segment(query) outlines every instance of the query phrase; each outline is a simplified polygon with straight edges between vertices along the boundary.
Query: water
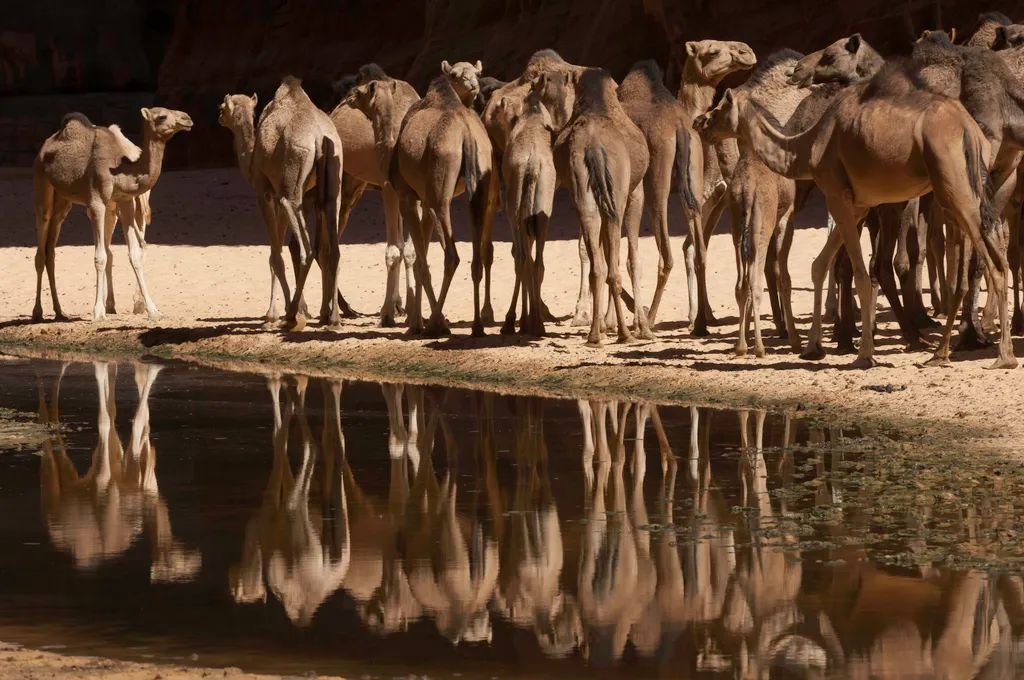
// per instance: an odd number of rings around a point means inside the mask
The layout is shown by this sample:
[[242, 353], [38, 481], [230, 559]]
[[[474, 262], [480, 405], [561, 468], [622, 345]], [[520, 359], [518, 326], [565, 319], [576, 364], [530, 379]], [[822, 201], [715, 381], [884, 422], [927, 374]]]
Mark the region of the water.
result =
[[183, 365], [11, 361], [0, 364], [0, 404], [60, 425], [39, 451], [0, 452], [0, 640], [127, 659], [238, 667], [261, 672], [338, 674], [353, 678], [582, 676], [796, 678], [1017, 677], [1024, 586], [1013, 570], [943, 568], [969, 557], [1016, 556], [1015, 481], [975, 476], [969, 489], [943, 487], [934, 464], [902, 467], [865, 433], [762, 412], [512, 397], [447, 389], [235, 374]]

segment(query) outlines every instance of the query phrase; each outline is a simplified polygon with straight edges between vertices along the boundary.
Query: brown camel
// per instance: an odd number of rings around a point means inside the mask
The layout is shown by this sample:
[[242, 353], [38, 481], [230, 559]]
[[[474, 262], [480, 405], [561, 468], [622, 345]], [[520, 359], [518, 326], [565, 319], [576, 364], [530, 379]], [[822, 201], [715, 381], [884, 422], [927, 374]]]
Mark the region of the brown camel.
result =
[[[416, 250], [416, 300], [408, 305], [407, 322], [410, 333], [436, 337], [449, 332], [443, 314], [443, 307], [459, 258], [455, 245], [450, 213], [452, 199], [463, 192], [467, 193], [473, 228], [473, 246], [474, 318], [472, 332], [474, 336], [483, 335], [486, 318], [493, 318], [488, 289], [482, 311], [479, 288], [484, 268], [484, 255], [491, 251], [491, 234], [498, 197], [497, 174], [492, 166], [492, 148], [487, 133], [477, 114], [463, 105], [446, 75], [433, 79], [426, 96], [412, 105], [404, 114], [396, 105], [393, 88], [372, 83], [357, 88], [353, 93], [356, 103], [373, 122], [376, 139], [380, 139], [399, 131], [390, 165], [390, 180], [399, 196], [403, 219], [410, 229]], [[440, 293], [435, 297], [425, 257], [434, 229], [438, 229], [445, 254], [445, 271]], [[425, 328], [421, 316], [422, 295], [425, 289], [431, 309], [431, 317]]]
[[[321, 256], [325, 264], [320, 322], [333, 327], [340, 325], [339, 303], [335, 294], [340, 251], [338, 242], [342, 176], [342, 146], [337, 130], [329, 117], [315, 106], [303, 90], [298, 79], [287, 75], [276, 92], [274, 98], [264, 109], [256, 127], [254, 110], [257, 98], [243, 95], [227, 95], [220, 107], [219, 123], [233, 131], [240, 169], [256, 191], [257, 201], [271, 240], [271, 304], [265, 319], [272, 324], [279, 318], [276, 309], [276, 287], [280, 284], [288, 310], [284, 328], [301, 331], [306, 322], [302, 302], [302, 293], [309, 270], [316, 258], [306, 226], [305, 208], [315, 208], [318, 241], [326, 240]], [[298, 248], [295, 296], [290, 296], [282, 257], [283, 243], [289, 231]]]
[[[345, 157], [339, 230], [343, 231], [354, 207], [368, 186], [381, 189], [384, 202], [387, 243], [385, 257], [387, 280], [385, 299], [380, 312], [380, 325], [387, 327], [395, 326], [396, 315], [404, 312], [400, 287], [400, 265], [404, 259], [406, 274], [406, 300], [413, 294], [415, 251], [410, 240], [403, 238], [403, 227], [396, 192], [387, 180], [387, 166], [395, 139], [391, 136], [390, 143], [378, 148], [375, 142], [373, 125], [364, 113], [355, 106], [347, 96], [331, 113], [330, 117], [340, 138]], [[414, 88], [406, 82], [388, 77], [375, 63], [362, 66], [354, 81], [358, 86], [373, 81], [395, 84], [395, 95], [405, 109], [420, 98]]]
[[[847, 89], [812, 128], [796, 136], [786, 136], [773, 127], [758, 110], [757, 104], [728, 90], [718, 106], [695, 123], [707, 139], [742, 137], [766, 164], [781, 175], [796, 178], [813, 178], [823, 192], [854, 266], [856, 283], [862, 303], [862, 338], [856, 367], [873, 366], [874, 299], [870, 280], [861, 254], [858, 226], [872, 206], [909, 200], [932, 190], [936, 199], [969, 237], [984, 261], [991, 288], [997, 296], [1002, 336], [994, 368], [1012, 368], [1018, 364], [1011, 350], [1006, 298], [1008, 268], [997, 216], [986, 193], [983, 171], [988, 145], [977, 124], [958, 102], [920, 88], [917, 74], [898, 63], [886, 66], [866, 84]], [[815, 313], [805, 358], [821, 358], [820, 286], [838, 247], [825, 250], [814, 262]], [[950, 319], [933, 362], [948, 363], [949, 341], [953, 323]], [[958, 304], [966, 292], [957, 287]], [[950, 139], [963, 140], [961, 145], [950, 145]]]
[[473, 103], [474, 109], [482, 118], [486, 110], [491, 97], [494, 92], [508, 84], [508, 82], [499, 80], [493, 77], [485, 76], [479, 78], [479, 91]]
[[651, 326], [655, 325], [662, 296], [673, 266], [668, 219], [668, 201], [674, 176], [678, 185], [683, 209], [688, 225], [688, 234], [701, 233], [699, 195], [702, 188], [704, 159], [703, 148], [699, 137], [692, 128], [692, 115], [669, 91], [663, 84], [663, 75], [655, 60], [636, 62], [617, 90], [618, 97], [626, 113], [645, 135], [650, 156], [650, 163], [644, 182], [648, 213], [654, 233], [659, 255], [658, 280], [648, 314], [648, 320]]
[[140, 242], [126, 218], [135, 212], [135, 198], [150, 191], [160, 176], [165, 145], [177, 132], [192, 129], [192, 119], [183, 112], [157, 107], [142, 109], [143, 127], [143, 147], [141, 151], [127, 140], [119, 130], [95, 126], [82, 114], [74, 113], [65, 117], [60, 130], [45, 141], [35, 160], [33, 170], [34, 204], [38, 241], [35, 263], [37, 278], [36, 298], [32, 319], [38, 323], [43, 317], [41, 300], [43, 268], [46, 268], [56, 320], [66, 320], [59, 303], [55, 279], [55, 246], [64, 220], [73, 204], [85, 205], [92, 226], [95, 246], [96, 296], [93, 312], [93, 320], [102, 320], [107, 312], [113, 313], [113, 294], [106, 295], [107, 273], [111, 238], [120, 211], [131, 263], [150, 318], [155, 320], [162, 317], [146, 291]]
[[[571, 77], [574, 100], [572, 116], [558, 136], [554, 149], [555, 165], [560, 182], [568, 188], [581, 223], [581, 232], [590, 262], [590, 292], [593, 303], [588, 345], [600, 346], [603, 339], [601, 314], [605, 280], [609, 286], [621, 343], [631, 341], [633, 337], [626, 324], [619, 267], [619, 247], [624, 224], [629, 245], [628, 269], [632, 280], [634, 299], [641, 300], [639, 255], [637, 245], [644, 201], [643, 179], [649, 165], [649, 152], [642, 132], [627, 116], [615, 93], [616, 85], [606, 70], [588, 69]], [[653, 338], [643, 305], [639, 303], [635, 305], [634, 333], [644, 338]], [[567, 110], [565, 101], [551, 102], [550, 91], [546, 89], [540, 95], [549, 109]]]
[[479, 79], [482, 72], [482, 62], [478, 60], [473, 64], [466, 62], [461, 62], [451, 65], [446, 60], [441, 63], [441, 72], [448, 77], [452, 86], [459, 98], [466, 107], [473, 108], [480, 91], [480, 84]]
[[996, 45], [1006, 38], [1006, 32], [1001, 30], [1014, 24], [1005, 14], [996, 11], [979, 14], [976, 30], [964, 45], [989, 49], [996, 49]]
[[[505, 97], [498, 104], [506, 129], [505, 137], [507, 141], [503, 157], [503, 174], [506, 185], [508, 219], [513, 228], [514, 253], [516, 258], [516, 283], [502, 333], [512, 333], [515, 329], [515, 311], [520, 285], [523, 297], [523, 312], [520, 323], [521, 332], [540, 336], [544, 335], [544, 322], [541, 305], [541, 287], [545, 272], [543, 255], [557, 180], [552, 148], [556, 131], [551, 116], [540, 100], [539, 92], [532, 92], [525, 99], [508, 101]], [[532, 250], [536, 243], [536, 257]]]
[[[708, 324], [714, 322], [706, 290], [706, 251], [707, 245], [724, 209], [725, 188], [727, 168], [721, 168], [717, 152], [706, 145], [703, 150], [704, 168], [701, 195], [701, 219], [693, 222], [702, 228], [699, 241], [696, 235], [688, 234], [684, 247], [688, 283], [690, 328], [693, 335], [706, 337]], [[752, 68], [757, 62], [752, 49], [744, 43], [733, 41], [704, 40], [687, 42], [685, 48], [687, 56], [677, 97], [686, 111], [686, 117], [691, 120], [708, 110], [712, 105], [718, 84], [729, 74]]]

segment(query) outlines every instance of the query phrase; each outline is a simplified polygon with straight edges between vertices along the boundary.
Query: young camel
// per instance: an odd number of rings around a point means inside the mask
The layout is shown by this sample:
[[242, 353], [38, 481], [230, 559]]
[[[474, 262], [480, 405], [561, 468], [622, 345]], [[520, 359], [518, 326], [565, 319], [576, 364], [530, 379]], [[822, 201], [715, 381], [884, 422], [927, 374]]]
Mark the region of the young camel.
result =
[[[396, 315], [404, 313], [400, 288], [400, 265], [404, 259], [406, 274], [406, 300], [411, 297], [413, 288], [415, 252], [410, 240], [403, 239], [403, 228], [396, 192], [387, 180], [387, 165], [393, 146], [376, 146], [372, 122], [347, 97], [329, 114], [344, 148], [344, 166], [339, 231], [343, 231], [354, 207], [368, 186], [380, 189], [383, 197], [386, 229], [386, 245], [385, 261], [387, 272], [387, 285], [384, 302], [380, 311], [380, 325], [392, 328], [396, 323]], [[414, 88], [406, 82], [390, 78], [375, 64], [367, 64], [360, 68], [356, 83], [360, 86], [372, 81], [395, 83], [396, 96], [404, 100], [406, 108], [420, 98]]]
[[[1012, 368], [1018, 364], [1011, 350], [1006, 301], [1007, 262], [997, 217], [985, 192], [984, 169], [987, 143], [978, 126], [958, 102], [921, 89], [914, 73], [906, 71], [902, 64], [890, 64], [867, 83], [848, 89], [810, 130], [792, 137], [779, 133], [758, 110], [756, 104], [728, 90], [719, 105], [694, 123], [706, 139], [742, 138], [772, 170], [790, 178], [813, 178], [823, 192], [854, 266], [856, 284], [862, 303], [862, 337], [856, 367], [873, 366], [874, 309], [872, 287], [860, 248], [858, 226], [872, 206], [909, 200], [932, 190], [938, 203], [955, 219], [984, 260], [990, 288], [997, 295], [1002, 335], [998, 357], [991, 368]], [[816, 359], [822, 357], [820, 312], [821, 286], [837, 246], [826, 248], [814, 263], [815, 313], [805, 358]], [[948, 319], [942, 341], [931, 362], [947, 364], [953, 321]], [[957, 286], [958, 305], [963, 300], [965, 289]], [[949, 145], [949, 139], [963, 140], [961, 145]]]
[[[443, 308], [452, 278], [459, 262], [450, 216], [451, 201], [464, 191], [468, 198], [473, 228], [473, 257], [474, 307], [473, 336], [482, 336], [490, 307], [489, 295], [481, 312], [480, 283], [483, 277], [484, 257], [490, 248], [494, 214], [498, 200], [497, 174], [492, 165], [492, 149], [489, 137], [476, 113], [462, 105], [447, 75], [433, 79], [425, 97], [404, 112], [396, 105], [393, 88], [370, 83], [353, 91], [354, 102], [373, 122], [377, 140], [398, 133], [391, 162], [389, 179], [399, 196], [403, 219], [410, 228], [416, 250], [416, 293], [414, 302], [408, 305], [407, 322], [410, 333], [436, 337], [450, 333], [443, 315]], [[442, 246], [445, 252], [445, 271], [440, 293], [435, 297], [426, 258], [427, 251], [434, 229], [439, 227]], [[431, 317], [424, 329], [421, 308], [424, 289], [431, 309]]]
[[659, 255], [658, 280], [648, 314], [649, 324], [654, 327], [662, 296], [673, 266], [668, 218], [668, 201], [674, 176], [678, 185], [689, 234], [702, 233], [700, 206], [698, 196], [703, 187], [703, 148], [699, 137], [692, 128], [693, 115], [664, 87], [662, 71], [654, 60], [636, 62], [617, 90], [618, 97], [628, 116], [642, 131], [648, 144], [650, 163], [644, 182], [649, 217], [652, 224]]
[[[608, 72], [598, 69], [588, 69], [571, 77], [574, 100], [571, 117], [557, 138], [554, 149], [555, 166], [560, 182], [568, 188], [581, 223], [581, 231], [590, 262], [590, 292], [593, 302], [588, 346], [600, 346], [603, 340], [602, 317], [604, 285], [607, 280], [617, 322], [619, 342], [628, 342], [634, 339], [626, 324], [619, 267], [619, 251], [622, 229], [624, 224], [629, 245], [628, 267], [635, 300], [642, 300], [640, 263], [637, 245], [644, 201], [643, 179], [649, 164], [649, 152], [642, 132], [627, 116], [615, 94], [615, 84]], [[653, 338], [642, 302], [635, 305], [634, 333], [645, 339]], [[546, 89], [541, 94], [542, 101], [552, 110], [567, 110], [564, 93], [561, 101], [551, 101], [550, 90]]]
[[[512, 226], [514, 250], [516, 258], [516, 285], [501, 333], [512, 333], [515, 329], [515, 311], [519, 290], [522, 285], [523, 309], [520, 324], [520, 332], [540, 336], [544, 335], [544, 320], [540, 304], [544, 270], [543, 255], [557, 181], [552, 148], [556, 130], [550, 114], [541, 102], [539, 93], [535, 91], [520, 100], [502, 97], [498, 104], [505, 128], [506, 147], [503, 156], [503, 174], [506, 184], [508, 220]], [[532, 251], [536, 243], [536, 258]]]
[[[706, 248], [724, 209], [725, 185], [728, 181], [729, 167], [721, 167], [717, 151], [706, 144], [703, 149], [704, 167], [701, 194], [701, 219], [693, 222], [702, 229], [701, 235], [688, 234], [684, 246], [684, 264], [687, 274], [689, 302], [689, 317], [691, 334], [699, 337], [708, 335], [707, 324], [714, 323], [706, 288]], [[727, 76], [734, 72], [751, 69], [756, 63], [754, 52], [747, 44], [735, 41], [704, 40], [687, 42], [685, 48], [687, 56], [677, 97], [686, 111], [686, 118], [691, 120], [711, 108], [718, 84]]]
[[129, 256], [149, 317], [155, 321], [162, 316], [149, 296], [145, 285], [141, 247], [137, 232], [130, 228], [125, 218], [135, 213], [135, 198], [150, 191], [160, 176], [165, 145], [177, 132], [191, 129], [193, 122], [185, 112], [156, 107], [140, 109], [143, 120], [143, 148], [141, 152], [116, 129], [94, 126], [83, 114], [74, 113], [66, 116], [59, 131], [45, 141], [35, 160], [33, 170], [34, 204], [38, 241], [35, 263], [37, 278], [36, 298], [32, 316], [34, 322], [42, 321], [41, 289], [44, 265], [47, 272], [55, 317], [58, 321], [67, 320], [60, 307], [55, 280], [55, 248], [62, 224], [73, 204], [85, 205], [92, 226], [95, 247], [96, 291], [93, 320], [102, 320], [107, 312], [114, 313], [113, 296], [106, 293], [111, 239], [119, 211], [129, 248]]
[[[271, 303], [266, 317], [268, 324], [277, 322], [276, 289], [280, 284], [288, 308], [284, 327], [289, 330], [302, 331], [306, 323], [302, 302], [302, 293], [309, 270], [316, 257], [306, 226], [304, 207], [315, 206], [318, 226], [315, 236], [324, 249], [323, 294], [320, 318], [322, 325], [340, 326], [339, 302], [335, 294], [340, 251], [338, 242], [342, 176], [342, 144], [331, 119], [316, 107], [303, 90], [298, 79], [287, 75], [260, 117], [258, 127], [254, 123], [256, 96], [227, 95], [220, 107], [219, 123], [233, 131], [240, 169], [256, 191], [257, 201], [271, 240]], [[290, 297], [282, 255], [286, 226], [298, 246], [295, 295]]]

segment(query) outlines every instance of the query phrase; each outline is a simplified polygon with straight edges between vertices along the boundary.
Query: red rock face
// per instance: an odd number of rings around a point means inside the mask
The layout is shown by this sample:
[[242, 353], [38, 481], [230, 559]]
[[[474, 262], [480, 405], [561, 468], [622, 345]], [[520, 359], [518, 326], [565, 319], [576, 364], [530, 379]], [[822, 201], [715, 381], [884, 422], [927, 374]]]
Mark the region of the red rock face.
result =
[[[330, 82], [371, 60], [379, 63], [391, 74], [408, 80], [421, 90], [438, 71], [441, 61], [483, 60], [485, 74], [505, 79], [515, 78], [532, 52], [550, 46], [571, 62], [605, 67], [620, 78], [635, 60], [653, 57], [665, 66], [670, 87], [676, 87], [687, 39], [719, 38], [745, 41], [761, 56], [786, 46], [806, 53], [857, 31], [885, 54], [909, 53], [913, 40], [926, 28], [955, 27], [960, 35], [969, 35], [980, 12], [997, 9], [1024, 21], [1024, 0], [996, 3], [955, 0], [527, 0], [178, 0], [123, 0], [105, 3], [46, 1], [16, 5], [0, 30], [0, 95], [143, 91], [154, 92], [158, 104], [188, 111], [197, 124], [193, 131], [176, 139], [168, 148], [167, 167], [226, 165], [233, 161], [230, 134], [216, 123], [218, 105], [226, 93], [257, 92], [262, 103], [268, 101], [284, 74], [300, 76], [314, 101], [326, 109], [335, 103]], [[25, 162], [72, 104], [63, 98], [38, 102], [36, 120], [23, 122], [24, 103], [16, 111], [0, 98], [0, 102], [0, 163]], [[122, 123], [130, 133], [139, 122], [99, 119], [98, 123]]]

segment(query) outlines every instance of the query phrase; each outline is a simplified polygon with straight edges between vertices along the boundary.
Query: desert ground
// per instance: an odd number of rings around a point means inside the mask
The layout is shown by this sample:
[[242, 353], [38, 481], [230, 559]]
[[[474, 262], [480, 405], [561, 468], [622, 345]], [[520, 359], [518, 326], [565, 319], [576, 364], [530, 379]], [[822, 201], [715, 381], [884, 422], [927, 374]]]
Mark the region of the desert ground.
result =
[[[682, 258], [683, 228], [677, 197], [672, 200], [674, 266], [653, 341], [586, 348], [584, 329], [568, 327], [580, 284], [576, 221], [566, 196], [558, 195], [546, 257], [545, 301], [564, 321], [548, 325], [549, 336], [542, 339], [502, 336], [494, 325], [484, 338], [470, 338], [472, 314], [471, 251], [464, 201], [458, 198], [454, 222], [461, 260], [445, 310], [454, 335], [438, 340], [405, 337], [404, 328], [380, 329], [377, 317], [385, 284], [383, 207], [379, 193], [368, 191], [354, 211], [343, 237], [340, 287], [354, 308], [364, 314], [334, 331], [311, 325], [298, 334], [261, 329], [269, 298], [268, 244], [252, 191], [235, 168], [164, 173], [152, 194], [153, 222], [147, 234], [147, 278], [152, 296], [166, 317], [156, 323], [131, 313], [134, 278], [120, 232], [114, 239], [114, 279], [119, 313], [97, 324], [90, 320], [95, 284], [91, 230], [81, 208], [75, 208], [65, 224], [57, 252], [57, 284], [64, 310], [76, 319], [69, 323], [29, 324], [35, 289], [31, 170], [0, 170], [0, 268], [7, 274], [0, 298], [0, 350], [24, 353], [83, 352], [153, 354], [258, 370], [297, 370], [372, 379], [399, 379], [522, 392], [574, 395], [596, 393], [659, 401], [744, 404], [817, 411], [847, 420], [869, 420], [931, 435], [941, 432], [988, 447], [1012, 449], [1024, 438], [1024, 426], [1014, 417], [1024, 381], [1024, 371], [986, 371], [994, 350], [955, 355], [952, 368], [924, 367], [928, 353], [908, 353], [882, 300], [876, 354], [880, 366], [866, 371], [848, 369], [853, 357], [831, 354], [822, 362], [803, 362], [775, 334], [766, 297], [762, 307], [768, 354], [763, 358], [733, 356], [736, 335], [735, 260], [726, 219], [712, 239], [709, 254], [709, 291], [714, 313], [725, 324], [711, 328], [710, 338], [691, 338], [686, 326], [687, 287]], [[819, 199], [799, 217], [790, 261], [794, 285], [794, 308], [801, 334], [806, 338], [812, 305], [810, 265], [825, 239], [824, 211]], [[504, 318], [514, 281], [509, 228], [503, 213], [496, 218], [492, 301], [498, 323]], [[650, 299], [657, 271], [656, 247], [646, 224], [642, 241], [644, 299]], [[440, 280], [442, 251], [435, 241], [429, 256], [436, 283]], [[318, 308], [320, 277], [315, 270], [308, 288]], [[53, 319], [44, 276], [44, 311]], [[883, 394], [870, 388], [889, 384], [897, 391]], [[1024, 358], [1024, 340], [1016, 339], [1016, 355]], [[826, 328], [826, 351], [835, 349]]]

